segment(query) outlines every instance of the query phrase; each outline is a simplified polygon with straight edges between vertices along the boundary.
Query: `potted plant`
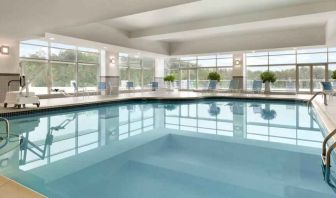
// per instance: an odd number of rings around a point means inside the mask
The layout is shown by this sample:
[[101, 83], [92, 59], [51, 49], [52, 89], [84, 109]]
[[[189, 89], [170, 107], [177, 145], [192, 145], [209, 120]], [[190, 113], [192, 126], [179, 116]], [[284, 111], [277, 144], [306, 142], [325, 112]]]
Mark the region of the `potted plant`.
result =
[[266, 94], [270, 93], [270, 83], [272, 83], [276, 82], [277, 78], [276, 79], [275, 73], [267, 71], [262, 73], [261, 72], [260, 77], [263, 82], [264, 84], [265, 82], [265, 93], [268, 93]]
[[164, 81], [168, 83], [168, 89], [172, 89], [174, 80], [175, 80], [175, 76], [173, 75], [168, 75], [164, 77]]
[[220, 82], [221, 78], [219, 73], [215, 72], [210, 72], [208, 75], [207, 79], [210, 80], [209, 88], [214, 89], [216, 89], [217, 82]]

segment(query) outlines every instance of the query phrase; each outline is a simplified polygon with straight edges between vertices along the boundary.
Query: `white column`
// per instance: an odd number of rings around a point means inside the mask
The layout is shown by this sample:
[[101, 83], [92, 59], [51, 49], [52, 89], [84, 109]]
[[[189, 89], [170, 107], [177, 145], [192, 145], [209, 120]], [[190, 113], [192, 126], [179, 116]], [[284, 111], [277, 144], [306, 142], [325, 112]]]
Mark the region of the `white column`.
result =
[[165, 70], [164, 66], [165, 66], [164, 62], [164, 58], [156, 58], [155, 61], [155, 73], [154, 80], [159, 83], [159, 87], [163, 87], [164, 85], [164, 80], [163, 82], [164, 74], [164, 68]]
[[119, 77], [118, 58], [118, 53], [116, 52], [108, 51], [104, 51], [100, 54], [102, 54], [101, 63], [101, 73], [100, 80], [101, 82], [105, 82], [107, 87], [107, 92], [101, 94], [118, 94], [119, 88], [119, 83], [120, 75]]
[[240, 83], [239, 84], [239, 88], [242, 89], [244, 88], [244, 66], [243, 68], [244, 62], [244, 54], [242, 53], [237, 53], [233, 54], [233, 67], [232, 78], [234, 79], [238, 79]]

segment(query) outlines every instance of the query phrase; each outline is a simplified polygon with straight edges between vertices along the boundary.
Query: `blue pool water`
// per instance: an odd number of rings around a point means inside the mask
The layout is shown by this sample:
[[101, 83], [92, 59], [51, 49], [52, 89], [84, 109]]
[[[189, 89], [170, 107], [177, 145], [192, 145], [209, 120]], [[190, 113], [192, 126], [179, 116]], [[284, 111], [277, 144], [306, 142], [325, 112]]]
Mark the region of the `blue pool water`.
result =
[[63, 198], [76, 197], [84, 198], [95, 197], [114, 197], [121, 198], [144, 197], [148, 198], [155, 197], [222, 197], [239, 198], [243, 197], [256, 198], [300, 198], [336, 197], [336, 193], [323, 179], [320, 156], [323, 131], [303, 103], [285, 102], [276, 102], [208, 99], [195, 101], [167, 102], [141, 101], [62, 111], [10, 118], [11, 130], [11, 137], [7, 144], [0, 142], [0, 173], [9, 177], [49, 197]]

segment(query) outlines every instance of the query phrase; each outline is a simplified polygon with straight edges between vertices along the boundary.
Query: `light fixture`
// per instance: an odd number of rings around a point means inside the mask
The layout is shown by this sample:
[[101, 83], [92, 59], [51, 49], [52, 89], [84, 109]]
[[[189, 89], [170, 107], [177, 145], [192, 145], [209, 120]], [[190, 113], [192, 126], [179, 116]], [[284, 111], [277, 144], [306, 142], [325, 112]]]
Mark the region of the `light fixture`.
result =
[[55, 40], [55, 38], [54, 37], [50, 37], [49, 40]]
[[0, 53], [4, 55], [8, 55], [9, 53], [9, 46], [1, 46], [0, 49]]
[[235, 60], [235, 65], [240, 65], [240, 60], [238, 59]]

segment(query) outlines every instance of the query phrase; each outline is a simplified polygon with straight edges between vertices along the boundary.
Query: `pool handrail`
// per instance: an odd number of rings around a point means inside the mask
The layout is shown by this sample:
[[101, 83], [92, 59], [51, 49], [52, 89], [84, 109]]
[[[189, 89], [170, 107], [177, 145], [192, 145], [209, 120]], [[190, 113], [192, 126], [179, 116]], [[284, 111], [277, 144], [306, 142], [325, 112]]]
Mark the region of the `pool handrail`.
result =
[[327, 105], [328, 105], [327, 100], [327, 94], [325, 92], [321, 91], [320, 92], [316, 92], [308, 102], [307, 104], [308, 106], [309, 107], [314, 99], [315, 98], [317, 97], [315, 96], [322, 94], [324, 99], [324, 104]]

